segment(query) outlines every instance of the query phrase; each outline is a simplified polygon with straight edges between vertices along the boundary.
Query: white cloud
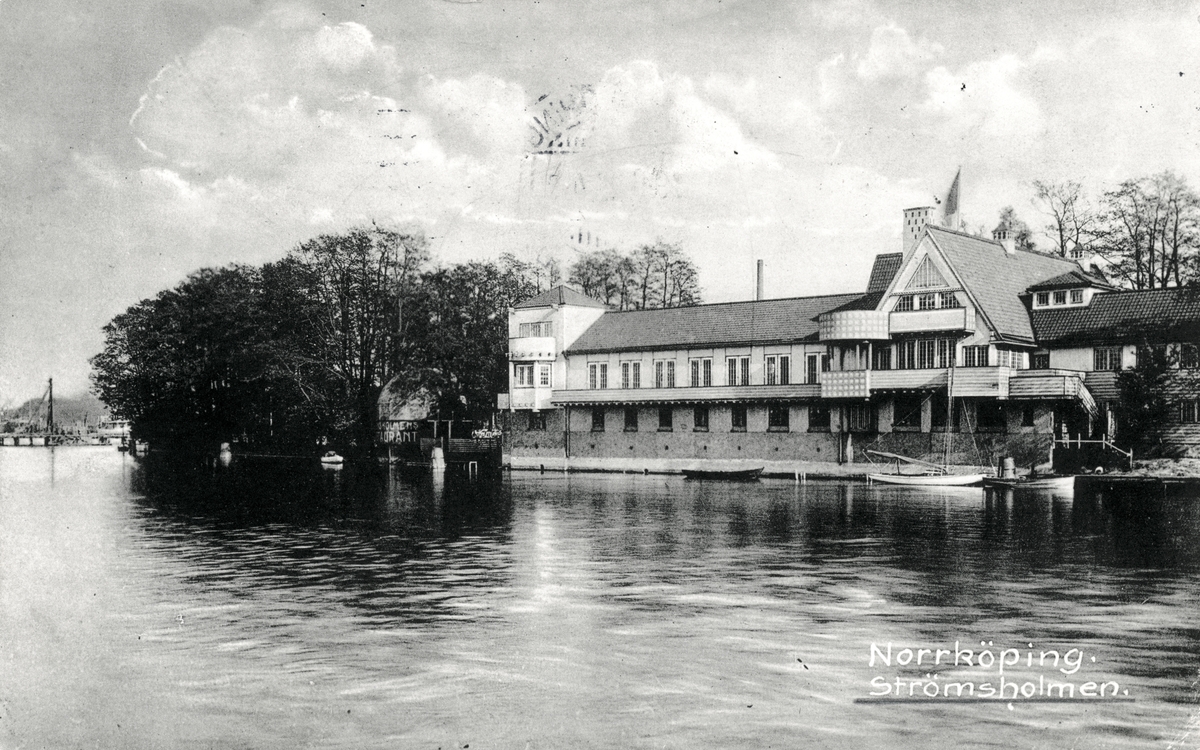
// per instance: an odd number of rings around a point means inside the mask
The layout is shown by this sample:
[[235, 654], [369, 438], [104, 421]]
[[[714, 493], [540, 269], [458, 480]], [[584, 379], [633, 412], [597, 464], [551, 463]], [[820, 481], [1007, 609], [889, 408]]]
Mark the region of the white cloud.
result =
[[905, 29], [890, 23], [874, 29], [868, 53], [858, 62], [857, 75], [864, 80], [873, 81], [909, 77], [919, 72], [926, 63], [943, 55], [944, 49], [941, 45], [922, 38], [914, 41]]
[[373, 36], [369, 29], [355, 22], [345, 22], [333, 27], [325, 26], [315, 34], [315, 48], [321, 59], [329, 65], [343, 72], [349, 71], [359, 67], [368, 56], [375, 52]]
[[988, 138], [1006, 138], [1028, 136], [1041, 132], [1044, 126], [1041, 110], [1038, 103], [1029, 92], [1023, 90], [1019, 79], [1026, 66], [1016, 55], [1006, 54], [996, 59], [972, 63], [954, 73], [942, 65], [926, 73], [927, 98], [923, 106], [926, 112], [944, 119], [957, 133], [978, 132]]

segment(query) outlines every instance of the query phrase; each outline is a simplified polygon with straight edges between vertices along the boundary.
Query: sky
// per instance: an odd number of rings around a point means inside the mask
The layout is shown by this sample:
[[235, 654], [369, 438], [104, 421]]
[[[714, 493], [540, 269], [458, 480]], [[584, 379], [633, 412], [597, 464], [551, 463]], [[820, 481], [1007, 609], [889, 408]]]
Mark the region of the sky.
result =
[[[101, 349], [107, 320], [205, 266], [273, 261], [306, 239], [370, 222], [425, 232], [438, 263], [495, 258], [506, 251], [526, 260], [556, 258], [565, 265], [590, 248], [630, 249], [659, 239], [680, 244], [697, 263], [705, 302], [752, 298], [755, 260], [764, 259], [768, 298], [862, 290], [875, 254], [901, 250], [902, 208], [935, 204], [962, 168], [961, 212], [970, 226], [990, 229], [1006, 204], [1036, 228], [1047, 221], [1032, 201], [1034, 180], [1077, 180], [1094, 196], [1126, 179], [1171, 169], [1200, 186], [1200, 4], [1146, 2], [967, 2], [700, 0], [357, 1], [353, 2], [0, 0], [0, 407], [41, 395], [52, 376], [59, 394], [88, 389], [89, 357]], [[545, 142], [567, 125], [564, 142]]]

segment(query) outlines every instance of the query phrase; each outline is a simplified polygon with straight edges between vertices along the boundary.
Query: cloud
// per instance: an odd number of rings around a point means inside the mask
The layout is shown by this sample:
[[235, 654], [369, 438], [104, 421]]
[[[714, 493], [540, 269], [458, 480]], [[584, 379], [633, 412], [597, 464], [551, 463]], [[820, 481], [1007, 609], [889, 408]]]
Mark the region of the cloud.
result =
[[314, 41], [317, 54], [325, 63], [342, 72], [347, 72], [358, 68], [368, 57], [376, 51], [372, 34], [369, 29], [355, 22], [345, 22], [333, 27], [325, 26], [316, 33]]
[[909, 77], [919, 72], [926, 63], [941, 56], [945, 49], [939, 44], [922, 39], [914, 41], [905, 29], [890, 23], [874, 29], [868, 53], [860, 60], [857, 69], [858, 77], [868, 81], [876, 81]]
[[1041, 108], [1031, 93], [1023, 90], [1020, 79], [1027, 66], [1015, 55], [1007, 54], [995, 59], [972, 63], [957, 71], [940, 66], [928, 72], [925, 78], [927, 98], [922, 107], [927, 113], [943, 119], [957, 133], [977, 132], [987, 138], [1004, 138], [1025, 137], [1042, 132], [1044, 125]]

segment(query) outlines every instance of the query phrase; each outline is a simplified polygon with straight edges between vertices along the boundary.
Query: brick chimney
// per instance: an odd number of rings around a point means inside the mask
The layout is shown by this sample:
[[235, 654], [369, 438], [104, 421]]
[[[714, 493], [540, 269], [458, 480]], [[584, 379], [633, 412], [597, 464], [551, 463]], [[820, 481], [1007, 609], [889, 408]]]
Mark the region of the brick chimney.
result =
[[902, 251], [907, 252], [914, 247], [924, 232], [925, 226], [931, 223], [934, 209], [930, 206], [903, 209], [904, 221]]

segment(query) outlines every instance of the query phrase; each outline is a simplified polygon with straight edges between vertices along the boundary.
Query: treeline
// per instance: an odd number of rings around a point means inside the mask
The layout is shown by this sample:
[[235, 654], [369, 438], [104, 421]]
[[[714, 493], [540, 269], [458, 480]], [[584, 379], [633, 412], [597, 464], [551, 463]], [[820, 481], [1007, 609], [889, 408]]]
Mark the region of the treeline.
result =
[[701, 296], [696, 267], [678, 244], [667, 243], [660, 240], [652, 244], [642, 245], [628, 253], [613, 249], [596, 250], [582, 254], [570, 268], [568, 280], [590, 297], [622, 310], [676, 307], [700, 304]]
[[528, 267], [507, 256], [496, 262], [433, 266], [425, 237], [372, 227], [306, 241], [280, 261], [259, 266], [238, 265], [197, 271], [176, 287], [130, 307], [104, 327], [105, 347], [92, 361], [95, 391], [116, 414], [133, 420], [138, 435], [151, 441], [202, 446], [237, 437], [275, 446], [304, 446], [323, 436], [336, 443], [369, 447], [374, 441], [377, 401], [385, 385], [397, 377], [397, 396], [429, 395], [443, 418], [486, 420], [493, 412], [496, 393], [506, 390], [507, 308], [549, 287]]
[[1052, 242], [1049, 251], [1067, 257], [1086, 257], [1097, 254], [1107, 262], [1106, 272], [1113, 280], [1137, 290], [1200, 284], [1200, 198], [1184, 177], [1169, 170], [1155, 175], [1126, 180], [1095, 197], [1089, 196], [1078, 182], [1034, 182], [1033, 205], [1050, 220], [1043, 229]]

